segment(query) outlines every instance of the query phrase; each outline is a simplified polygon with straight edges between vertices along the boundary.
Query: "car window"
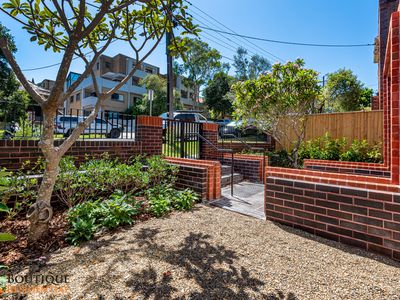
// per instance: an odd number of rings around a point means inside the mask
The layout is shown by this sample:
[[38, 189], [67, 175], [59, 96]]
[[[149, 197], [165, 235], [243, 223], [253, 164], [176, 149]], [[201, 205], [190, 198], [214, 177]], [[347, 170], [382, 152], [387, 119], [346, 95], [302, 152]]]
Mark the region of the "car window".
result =
[[97, 119], [95, 120], [96, 124], [106, 124], [108, 123], [104, 120], [100, 119]]
[[206, 119], [203, 115], [200, 114], [196, 114], [198, 115], [200, 120], [202, 120], [207, 121], [207, 117]]
[[60, 122], [69, 123], [69, 122], [73, 123], [77, 123], [78, 121], [78, 117], [60, 117]]
[[237, 126], [238, 124], [238, 122], [234, 121], [232, 121], [228, 123], [227, 126]]
[[179, 114], [173, 119], [177, 120], [193, 122], [196, 121], [195, 115], [193, 114]]

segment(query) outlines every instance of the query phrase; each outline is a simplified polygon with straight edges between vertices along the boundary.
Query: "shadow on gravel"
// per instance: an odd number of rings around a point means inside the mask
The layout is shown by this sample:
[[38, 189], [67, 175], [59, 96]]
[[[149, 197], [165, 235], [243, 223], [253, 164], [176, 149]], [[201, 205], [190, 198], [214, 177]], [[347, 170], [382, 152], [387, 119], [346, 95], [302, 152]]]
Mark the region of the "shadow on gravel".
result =
[[[159, 231], [155, 229], [142, 229], [135, 237], [132, 242], [141, 247], [141, 251], [151, 256], [155, 255], [154, 259], [160, 259], [171, 265], [172, 271], [160, 272], [150, 266], [141, 272], [132, 274], [126, 285], [135, 292], [140, 294], [146, 299], [171, 299], [173, 293], [178, 291], [171, 284], [174, 277], [174, 269], [184, 269], [184, 278], [192, 288], [186, 294], [183, 290], [186, 299], [254, 299], [255, 294], [257, 299], [284, 300], [294, 300], [298, 298], [292, 293], [286, 295], [280, 291], [269, 294], [262, 294], [261, 289], [265, 284], [259, 279], [251, 276], [250, 272], [242, 266], [238, 266], [235, 262], [238, 258], [235, 252], [218, 245], [214, 245], [209, 242], [211, 236], [203, 233], [190, 233], [176, 249], [169, 249], [162, 244], [162, 240], [156, 238]], [[197, 290], [193, 292], [193, 285]]]

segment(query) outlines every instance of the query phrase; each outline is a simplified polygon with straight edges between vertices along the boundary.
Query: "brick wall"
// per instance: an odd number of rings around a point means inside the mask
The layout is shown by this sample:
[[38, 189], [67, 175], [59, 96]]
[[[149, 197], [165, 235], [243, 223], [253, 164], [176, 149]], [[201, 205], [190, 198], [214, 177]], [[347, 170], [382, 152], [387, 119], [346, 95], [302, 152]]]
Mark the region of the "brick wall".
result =
[[202, 184], [203, 186], [205, 179], [206, 186], [206, 200], [213, 200], [221, 198], [221, 165], [218, 161], [202, 160], [176, 158], [166, 157], [167, 161], [182, 166], [194, 167], [204, 169], [206, 170], [206, 178], [204, 179], [203, 177], [200, 179], [197, 175], [192, 178], [190, 176], [196, 173], [193, 171], [184, 173], [185, 177], [185, 183], [191, 183], [196, 184], [200, 180], [203, 180]]
[[309, 232], [337, 241], [383, 254], [400, 261], [400, 195], [373, 190], [353, 188], [341, 186], [324, 184], [274, 177], [267, 177], [265, 209], [267, 219], [275, 221], [302, 229]]
[[[265, 167], [264, 164], [264, 157], [255, 155], [234, 154], [234, 170], [239, 173], [243, 175], [244, 179], [254, 182], [263, 182], [263, 172], [265, 172], [265, 168], [268, 164], [268, 157], [265, 157]], [[224, 155], [224, 160], [223, 164], [231, 165], [231, 156], [227, 154]]]
[[136, 140], [142, 143], [142, 153], [148, 155], [162, 155], [162, 137], [163, 133], [162, 126], [162, 120], [160, 117], [144, 116], [137, 116], [136, 123]]
[[308, 159], [304, 161], [304, 168], [308, 170], [314, 170], [318, 171], [327, 172], [341, 173], [371, 176], [386, 177], [390, 177], [390, 172], [388, 167], [383, 164], [372, 163], [350, 162], [343, 162], [323, 160], [316, 160]]
[[203, 141], [201, 143], [201, 149], [200, 153], [201, 155], [201, 159], [209, 160], [213, 160], [218, 159], [222, 157], [222, 153], [219, 152], [215, 150], [215, 148], [219, 149], [218, 144], [218, 124], [210, 123], [203, 123], [201, 132], [202, 136], [210, 142], [214, 147], [208, 144], [207, 142]]
[[175, 186], [179, 189], [183, 189], [190, 188], [199, 195], [201, 200], [208, 200], [207, 172], [207, 168], [203, 167], [190, 166], [190, 165], [177, 164], [179, 168], [179, 172]]
[[[136, 136], [135, 141], [131, 140], [109, 140], [105, 139], [85, 140], [77, 140], [66, 155], [76, 156], [78, 160], [82, 160], [86, 155], [97, 156], [106, 152], [115, 157], [125, 160], [137, 154], [158, 155], [162, 155], [162, 119], [158, 117], [142, 116], [138, 116], [136, 126]], [[10, 140], [8, 141], [0, 140], [0, 166], [12, 170], [20, 168], [23, 163], [28, 160], [34, 163], [42, 154], [38, 146], [38, 141], [30, 140]], [[62, 143], [62, 140], [54, 142], [56, 146]]]
[[379, 3], [379, 60], [378, 75], [380, 86], [379, 99], [374, 98], [372, 103], [373, 109], [382, 109], [384, 102], [384, 96], [381, 91], [384, 85], [383, 80], [383, 74], [386, 55], [387, 44], [391, 18], [392, 13], [397, 11], [399, 6], [399, 0], [380, 0]]
[[[141, 153], [141, 143], [133, 141], [86, 140], [84, 141], [80, 140], [75, 142], [69, 151], [65, 155], [75, 156], [80, 161], [84, 160], [85, 155], [98, 156], [106, 152], [110, 154], [111, 157], [117, 157], [123, 160], [126, 160], [135, 155]], [[16, 170], [20, 168], [24, 162], [29, 161], [32, 163], [36, 162], [38, 158], [43, 156], [38, 145], [38, 141], [30, 140], [7, 140], [9, 141], [0, 140], [0, 168], [6, 168], [10, 170]], [[56, 145], [62, 142], [60, 141], [56, 141]]]

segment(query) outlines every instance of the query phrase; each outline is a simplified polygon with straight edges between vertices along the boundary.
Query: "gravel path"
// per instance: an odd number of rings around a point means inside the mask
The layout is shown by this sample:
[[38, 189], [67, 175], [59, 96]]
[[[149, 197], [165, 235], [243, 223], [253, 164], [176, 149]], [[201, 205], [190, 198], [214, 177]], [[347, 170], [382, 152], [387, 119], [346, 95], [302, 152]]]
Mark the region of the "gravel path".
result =
[[[266, 221], [262, 221], [220, 209], [199, 205], [194, 212], [186, 213], [176, 213], [164, 219], [154, 219], [86, 244], [80, 248], [74, 247], [65, 248], [52, 255], [46, 267], [40, 270], [40, 273], [66, 274], [70, 276], [69, 290], [72, 294], [65, 299], [251, 299], [400, 299], [400, 265], [390, 260], [349, 247]], [[44, 299], [43, 294], [36, 297], [32, 296], [28, 299]]]

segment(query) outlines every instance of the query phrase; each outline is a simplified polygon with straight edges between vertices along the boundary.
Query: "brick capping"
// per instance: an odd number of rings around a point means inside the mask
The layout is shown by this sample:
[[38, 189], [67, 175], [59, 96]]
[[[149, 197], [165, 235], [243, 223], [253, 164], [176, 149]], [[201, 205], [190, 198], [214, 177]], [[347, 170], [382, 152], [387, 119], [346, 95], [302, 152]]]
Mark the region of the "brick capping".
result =
[[154, 127], [162, 127], [162, 118], [153, 116], [137, 116], [136, 119], [136, 124], [137, 126], [140, 125]]
[[307, 181], [317, 183], [322, 183], [360, 188], [383, 191], [396, 192], [400, 192], [400, 186], [392, 184], [390, 179], [381, 177], [367, 176], [347, 174], [333, 173], [322, 172], [306, 170], [290, 169], [271, 167], [267, 167], [266, 177], [273, 177], [293, 179], [303, 181]]
[[215, 123], [202, 123], [202, 127], [203, 131], [207, 131], [218, 132], [219, 125]]
[[382, 163], [375, 163], [357, 162], [337, 161], [325, 160], [309, 159], [305, 159], [304, 162], [304, 166], [317, 165], [328, 165], [334, 167], [355, 168], [363, 168], [375, 170], [387, 170], [390, 168], [389, 167]]

